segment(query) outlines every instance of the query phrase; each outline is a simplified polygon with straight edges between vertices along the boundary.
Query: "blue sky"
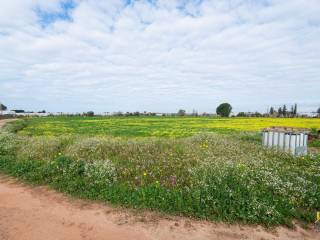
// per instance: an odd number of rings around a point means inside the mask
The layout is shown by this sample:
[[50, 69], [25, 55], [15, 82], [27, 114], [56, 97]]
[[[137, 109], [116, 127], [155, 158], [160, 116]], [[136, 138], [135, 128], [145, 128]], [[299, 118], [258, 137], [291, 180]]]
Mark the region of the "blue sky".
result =
[[98, 112], [113, 111], [142, 111], [175, 112], [181, 108], [191, 111], [195, 109], [201, 112], [213, 112], [220, 102], [230, 102], [236, 111], [264, 111], [271, 106], [298, 103], [300, 111], [315, 111], [320, 105], [320, 0], [314, 0], [201, 0], [143, 0], [139, 1], [119, 0], [100, 1], [96, 0], [23, 0], [12, 0], [0, 2], [0, 100], [12, 109], [18, 109], [79, 112], [93, 110]]
[[43, 10], [40, 6], [36, 6], [35, 10], [34, 10], [39, 20], [39, 24], [45, 27], [50, 26], [48, 25], [52, 24], [57, 21], [72, 21], [71, 11], [77, 6], [75, 1], [71, 0], [66, 0], [68, 1], [62, 1], [58, 4], [60, 4], [60, 9], [57, 11], [52, 11], [44, 9]]

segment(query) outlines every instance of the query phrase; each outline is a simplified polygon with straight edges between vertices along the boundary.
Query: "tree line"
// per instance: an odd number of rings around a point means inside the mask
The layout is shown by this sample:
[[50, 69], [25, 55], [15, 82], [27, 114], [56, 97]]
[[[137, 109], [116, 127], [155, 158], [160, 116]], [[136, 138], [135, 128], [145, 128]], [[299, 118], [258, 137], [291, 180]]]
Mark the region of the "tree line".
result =
[[[240, 112], [235, 116], [240, 117], [299, 117], [298, 110], [298, 104], [291, 105], [293, 106], [288, 107], [284, 104], [283, 106], [276, 108], [273, 106], [271, 106], [267, 113], [253, 112]], [[126, 113], [118, 112], [109, 115], [118, 116], [175, 116], [212, 116], [215, 114], [209, 113], [204, 113], [200, 114], [195, 110], [192, 111], [192, 113], [188, 113], [183, 109], [179, 109], [177, 113], [165, 113], [145, 112], [147, 111], [141, 112], [124, 112]], [[216, 109], [216, 115], [223, 117], [230, 117], [232, 112], [232, 108], [231, 104], [227, 103], [221, 103]], [[93, 116], [96, 114], [92, 111], [81, 114], [76, 114], [74, 115]], [[5, 105], [0, 102], [0, 111], [6, 111], [9, 109]], [[14, 112], [19, 113], [23, 113], [25, 110], [13, 110]], [[316, 112], [319, 118], [320, 116], [320, 106]], [[42, 111], [37, 113], [46, 113], [45, 109]]]
[[[240, 117], [296, 117], [300, 116], [298, 113], [298, 105], [296, 104], [292, 105], [289, 109], [284, 103], [284, 105], [280, 107], [277, 110], [276, 108], [272, 106], [266, 113], [254, 112], [240, 112], [235, 116]], [[221, 103], [216, 109], [216, 114], [222, 117], [229, 117], [232, 111], [232, 107], [231, 104], [227, 103]], [[194, 116], [196, 111], [194, 109], [192, 114], [187, 114], [185, 110], [181, 109], [180, 109], [177, 114], [179, 116], [191, 115]], [[320, 107], [319, 107], [316, 112], [318, 116], [319, 118], [320, 116]]]
[[[270, 108], [269, 113], [271, 116], [284, 117], [297, 117], [298, 113], [297, 108], [297, 104], [295, 104], [291, 106], [290, 110], [289, 111], [286, 105], [282, 105], [284, 106], [278, 108], [276, 111], [274, 107], [272, 107]], [[320, 111], [320, 108], [317, 110]]]

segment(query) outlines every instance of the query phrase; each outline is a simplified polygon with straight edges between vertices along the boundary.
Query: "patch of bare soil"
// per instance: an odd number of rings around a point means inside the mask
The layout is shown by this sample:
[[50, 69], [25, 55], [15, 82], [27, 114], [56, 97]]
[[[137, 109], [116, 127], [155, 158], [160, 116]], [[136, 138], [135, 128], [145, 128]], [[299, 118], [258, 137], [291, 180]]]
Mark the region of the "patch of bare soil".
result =
[[320, 154], [320, 148], [318, 147], [310, 147], [309, 150], [310, 153], [313, 154]]
[[320, 239], [320, 233], [313, 228], [306, 230], [297, 225], [294, 230], [281, 227], [271, 230], [267, 230], [260, 226], [250, 226], [230, 225], [219, 223], [215, 223], [204, 221], [198, 221], [180, 217], [170, 217], [151, 212], [140, 212], [121, 209], [98, 203], [92, 203], [85, 201], [72, 199], [64, 195], [51, 190], [46, 187], [30, 187], [17, 182], [11, 178], [0, 176], [0, 240], [62, 240], [66, 239], [71, 240], [98, 240], [103, 239], [114, 240], [123, 239], [138, 240], [149, 239], [166, 240], [173, 239], [177, 240], [200, 239], [219, 239], [223, 240], [246, 239], [280, 239], [284, 240], [288, 239]]

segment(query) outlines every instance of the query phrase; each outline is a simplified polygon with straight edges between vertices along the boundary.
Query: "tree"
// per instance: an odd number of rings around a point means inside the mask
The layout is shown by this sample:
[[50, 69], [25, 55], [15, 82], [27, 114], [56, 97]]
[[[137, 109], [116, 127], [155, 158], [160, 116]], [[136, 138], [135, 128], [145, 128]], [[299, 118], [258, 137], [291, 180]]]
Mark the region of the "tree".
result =
[[290, 114], [293, 116], [294, 114], [294, 106], [291, 106]]
[[272, 115], [273, 115], [275, 111], [273, 107], [271, 107], [269, 112], [271, 116]]
[[93, 117], [94, 116], [94, 112], [92, 111], [88, 111], [86, 114], [86, 116]]
[[198, 116], [198, 112], [194, 109], [193, 108], [192, 115], [193, 116]]
[[186, 115], [186, 111], [182, 109], [180, 109], [177, 114], [179, 116], [185, 116]]
[[282, 112], [282, 113], [285, 117], [287, 114], [287, 109], [286, 105], [283, 105]]
[[229, 117], [230, 114], [232, 110], [232, 106], [228, 103], [223, 103], [221, 104], [217, 107], [216, 112], [217, 114], [223, 117]]
[[282, 108], [280, 106], [278, 109], [278, 116], [281, 116], [283, 113]]
[[246, 117], [248, 115], [244, 112], [239, 112], [237, 115], [237, 117]]
[[256, 111], [253, 115], [255, 117], [262, 117], [262, 114]]
[[7, 107], [1, 103], [0, 104], [0, 111], [6, 111], [7, 109]]
[[293, 115], [296, 116], [297, 116], [297, 104], [295, 104], [293, 110]]
[[317, 111], [319, 118], [320, 116], [320, 106]]
[[124, 114], [120, 111], [118, 112], [117, 112], [113, 115], [118, 116], [123, 116]]

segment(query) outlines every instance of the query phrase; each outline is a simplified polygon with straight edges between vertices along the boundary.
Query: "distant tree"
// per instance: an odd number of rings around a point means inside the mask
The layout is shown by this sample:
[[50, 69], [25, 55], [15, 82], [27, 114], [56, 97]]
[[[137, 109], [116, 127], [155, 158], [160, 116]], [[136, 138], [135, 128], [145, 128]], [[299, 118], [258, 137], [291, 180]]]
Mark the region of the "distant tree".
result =
[[293, 110], [293, 115], [296, 116], [297, 116], [297, 104], [295, 104]]
[[317, 113], [320, 118], [320, 106], [317, 110]]
[[223, 103], [221, 104], [217, 107], [216, 112], [217, 114], [223, 117], [229, 117], [230, 114], [232, 110], [232, 106], [228, 103]]
[[7, 109], [7, 107], [1, 103], [0, 104], [0, 111], [6, 111]]
[[248, 115], [244, 112], [239, 112], [237, 115], [237, 117], [246, 117]]
[[262, 117], [262, 114], [256, 111], [253, 115], [252, 113], [253, 117]]
[[88, 111], [86, 114], [86, 116], [93, 117], [94, 116], [94, 112], [92, 111]]
[[287, 114], [287, 109], [286, 105], [283, 105], [282, 112], [282, 113], [285, 117]]
[[193, 116], [198, 116], [198, 112], [194, 109], [193, 108], [192, 115]]
[[291, 106], [290, 115], [293, 116], [294, 116], [294, 106]]
[[271, 116], [272, 115], [273, 115], [275, 111], [273, 107], [271, 107], [269, 112]]
[[281, 107], [279, 107], [278, 110], [278, 116], [281, 116], [283, 113], [283, 111]]
[[177, 114], [179, 116], [185, 116], [186, 115], [186, 111], [182, 109], [180, 109]]

